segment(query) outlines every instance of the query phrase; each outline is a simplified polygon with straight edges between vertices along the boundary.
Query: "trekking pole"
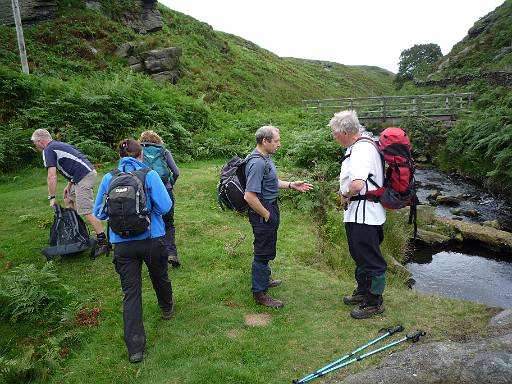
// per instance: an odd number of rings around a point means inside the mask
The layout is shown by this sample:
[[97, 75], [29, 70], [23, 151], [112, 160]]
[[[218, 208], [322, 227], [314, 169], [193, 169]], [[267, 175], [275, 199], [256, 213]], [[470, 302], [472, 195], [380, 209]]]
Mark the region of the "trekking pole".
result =
[[293, 380], [292, 383], [295, 384], [304, 383], [309, 380], [316, 377], [326, 370], [332, 367], [349, 358], [372, 345], [373, 345], [387, 337], [392, 335], [395, 333], [403, 331], [404, 327], [401, 325], [397, 325], [397, 326], [385, 329], [381, 329], [379, 332], [386, 330], [384, 334], [353, 351], [337, 360], [319, 369], [315, 372], [306, 376], [299, 380]]
[[405, 341], [417, 342], [421, 336], [423, 336], [427, 333], [418, 329], [417, 331], [398, 340], [383, 346], [375, 350], [359, 356], [350, 360], [332, 367], [328, 369], [324, 370], [320, 373], [306, 380], [299, 382], [303, 383], [308, 381], [322, 376], [328, 373], [346, 366], [354, 362], [359, 361], [365, 358], [373, 355], [384, 350], [392, 347]]

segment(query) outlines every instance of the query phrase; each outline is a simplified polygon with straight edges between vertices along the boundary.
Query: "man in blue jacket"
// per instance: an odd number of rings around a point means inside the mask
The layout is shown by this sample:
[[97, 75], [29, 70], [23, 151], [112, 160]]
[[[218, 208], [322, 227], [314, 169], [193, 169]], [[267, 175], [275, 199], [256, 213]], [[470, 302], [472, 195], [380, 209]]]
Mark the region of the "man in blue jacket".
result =
[[[171, 319], [174, 303], [172, 295], [172, 287], [168, 275], [167, 253], [164, 242], [165, 228], [162, 218], [172, 207], [172, 202], [157, 172], [151, 170], [146, 173], [144, 184], [144, 188], [146, 196], [146, 207], [149, 213], [150, 222], [149, 227], [145, 232], [135, 235], [124, 237], [110, 228], [109, 232], [110, 240], [114, 245], [114, 257], [113, 261], [116, 271], [120, 276], [121, 284], [124, 295], [123, 304], [124, 336], [128, 351], [130, 363], [142, 362], [146, 340], [143, 322], [141, 289], [142, 285], [141, 271], [143, 260], [146, 264], [162, 313], [162, 319], [167, 320]], [[122, 141], [119, 145], [121, 159], [118, 166], [119, 171], [130, 172], [144, 168], [142, 147], [136, 140], [128, 139]], [[102, 179], [95, 202], [94, 211], [95, 216], [102, 220], [109, 219], [105, 204], [105, 199], [109, 191], [109, 187], [114, 177], [112, 173], [108, 173]]]

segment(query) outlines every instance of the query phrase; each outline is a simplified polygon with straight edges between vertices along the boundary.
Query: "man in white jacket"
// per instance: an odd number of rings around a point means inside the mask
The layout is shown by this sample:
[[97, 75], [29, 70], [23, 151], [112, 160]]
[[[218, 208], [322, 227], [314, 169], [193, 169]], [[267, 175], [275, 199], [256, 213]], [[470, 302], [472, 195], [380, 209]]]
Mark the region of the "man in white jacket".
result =
[[334, 139], [346, 150], [340, 173], [340, 188], [339, 192], [342, 204], [347, 206], [344, 215], [344, 220], [350, 254], [356, 263], [355, 276], [357, 286], [352, 295], [343, 298], [344, 303], [348, 305], [355, 305], [359, 304], [359, 308], [351, 311], [351, 316], [357, 319], [368, 318], [385, 311], [382, 295], [385, 287], [385, 274], [387, 266], [380, 250], [380, 245], [383, 240], [383, 225], [385, 221], [385, 211], [381, 204], [367, 200], [350, 201], [352, 196], [363, 195], [383, 185], [384, 175], [382, 159], [375, 143], [369, 137], [365, 135], [354, 111], [343, 111], [335, 114], [329, 123]]

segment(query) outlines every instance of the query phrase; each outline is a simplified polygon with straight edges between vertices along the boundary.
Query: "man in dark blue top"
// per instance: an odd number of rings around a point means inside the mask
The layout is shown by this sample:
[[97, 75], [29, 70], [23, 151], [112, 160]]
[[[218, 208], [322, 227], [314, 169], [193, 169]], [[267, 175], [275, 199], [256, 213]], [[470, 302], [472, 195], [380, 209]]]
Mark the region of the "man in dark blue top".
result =
[[44, 129], [36, 129], [32, 135], [31, 139], [37, 149], [43, 152], [43, 161], [48, 173], [47, 179], [48, 189], [48, 199], [51, 208], [56, 204], [57, 175], [57, 171], [69, 181], [64, 189], [63, 196], [64, 201], [67, 207], [76, 209], [77, 213], [84, 216], [93, 227], [97, 235], [97, 240], [95, 252], [95, 257], [110, 252], [110, 247], [100, 221], [92, 214], [93, 200], [93, 188], [95, 185], [97, 177], [97, 173], [94, 167], [85, 155], [69, 144], [53, 140], [49, 132]]
[[279, 188], [293, 189], [300, 192], [305, 192], [311, 189], [312, 185], [303, 181], [297, 181], [291, 182], [279, 180], [275, 165], [269, 157], [281, 147], [279, 129], [272, 126], [263, 126], [256, 131], [256, 147], [246, 165], [245, 171], [247, 180], [244, 198], [250, 206], [249, 213], [249, 219], [254, 233], [254, 259], [252, 265], [252, 286], [253, 296], [256, 302], [267, 307], [280, 308], [284, 305], [282, 301], [274, 299], [267, 294], [268, 288], [278, 286], [282, 281], [271, 279], [271, 270], [268, 263], [275, 258], [276, 254], [277, 233], [280, 221], [280, 213], [277, 201]]

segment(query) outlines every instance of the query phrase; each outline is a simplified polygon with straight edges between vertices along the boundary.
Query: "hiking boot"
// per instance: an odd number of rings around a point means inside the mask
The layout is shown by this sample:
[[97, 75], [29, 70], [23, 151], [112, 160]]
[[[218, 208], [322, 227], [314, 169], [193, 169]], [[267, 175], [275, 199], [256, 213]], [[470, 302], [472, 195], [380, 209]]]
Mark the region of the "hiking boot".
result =
[[355, 293], [350, 296], [344, 296], [343, 299], [344, 304], [349, 305], [360, 305], [364, 303], [366, 299], [366, 295], [362, 294], [355, 294]]
[[178, 255], [169, 254], [168, 257], [168, 263], [172, 265], [172, 267], [179, 267], [181, 264], [177, 256]]
[[94, 255], [93, 258], [96, 258], [104, 254], [109, 254], [112, 248], [112, 246], [106, 238], [104, 239], [97, 239], [96, 244], [94, 251]]
[[364, 319], [369, 318], [377, 314], [383, 313], [385, 310], [385, 308], [383, 304], [371, 305], [363, 304], [357, 309], [355, 309], [350, 312], [350, 314], [353, 318], [358, 319]]
[[164, 320], [171, 320], [173, 314], [174, 308], [174, 301], [172, 301], [171, 308], [162, 310], [162, 314], [161, 318]]
[[282, 280], [278, 279], [270, 279], [269, 282], [268, 287], [271, 288], [279, 286], [282, 282]]
[[143, 351], [139, 352], [129, 355], [129, 362], [132, 363], [139, 363], [143, 361]]
[[275, 299], [271, 297], [265, 292], [254, 292], [253, 295], [254, 299], [257, 303], [267, 307], [274, 308], [282, 308], [284, 305], [282, 301]]

